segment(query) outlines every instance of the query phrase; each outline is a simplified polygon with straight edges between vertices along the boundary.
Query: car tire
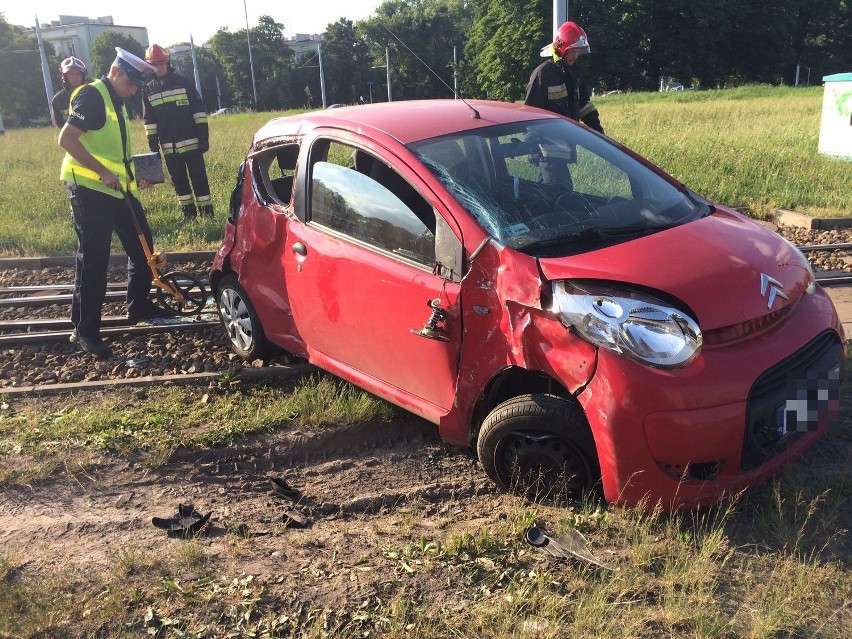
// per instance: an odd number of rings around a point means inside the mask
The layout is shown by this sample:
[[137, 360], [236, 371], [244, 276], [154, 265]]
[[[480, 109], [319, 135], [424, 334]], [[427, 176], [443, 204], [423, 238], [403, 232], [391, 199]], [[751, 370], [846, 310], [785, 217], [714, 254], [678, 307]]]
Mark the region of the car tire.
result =
[[271, 353], [272, 349], [266, 337], [258, 317], [243, 287], [239, 284], [237, 276], [233, 272], [223, 277], [217, 288], [216, 300], [222, 325], [229, 339], [232, 350], [244, 360], [251, 361], [264, 358]]
[[566, 399], [544, 394], [535, 394], [516, 397], [500, 404], [489, 413], [480, 430], [477, 442], [477, 453], [487, 475], [503, 490], [524, 496], [535, 502], [567, 503], [576, 501], [592, 491], [600, 476], [592, 435], [580, 407]]

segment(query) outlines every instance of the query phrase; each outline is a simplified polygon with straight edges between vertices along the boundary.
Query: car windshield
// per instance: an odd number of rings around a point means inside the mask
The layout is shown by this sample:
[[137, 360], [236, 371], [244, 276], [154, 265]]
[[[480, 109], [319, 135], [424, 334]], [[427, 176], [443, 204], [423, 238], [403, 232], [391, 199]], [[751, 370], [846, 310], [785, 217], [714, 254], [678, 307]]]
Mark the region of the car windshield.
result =
[[678, 188], [611, 143], [581, 126], [558, 118], [500, 125], [420, 141], [408, 147], [486, 231], [504, 245], [536, 255], [570, 254], [597, 248], [676, 226], [709, 213], [709, 206], [684, 188]]

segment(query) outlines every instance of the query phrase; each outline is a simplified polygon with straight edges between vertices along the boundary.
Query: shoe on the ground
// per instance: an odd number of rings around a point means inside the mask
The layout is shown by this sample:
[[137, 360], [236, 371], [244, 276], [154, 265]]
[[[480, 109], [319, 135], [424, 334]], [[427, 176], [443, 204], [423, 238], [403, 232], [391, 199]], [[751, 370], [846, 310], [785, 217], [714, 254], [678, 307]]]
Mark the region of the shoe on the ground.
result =
[[181, 206], [183, 214], [185, 220], [191, 220], [196, 219], [197, 213], [196, 204], [192, 203]]
[[206, 205], [201, 205], [199, 208], [200, 215], [203, 217], [212, 219], [214, 216], [214, 210], [212, 204], [208, 204]]
[[152, 304], [146, 306], [141, 310], [135, 310], [128, 313], [128, 320], [131, 324], [135, 324], [144, 321], [159, 319], [167, 319], [179, 316], [175, 311]]
[[93, 355], [99, 359], [104, 359], [109, 358], [112, 354], [111, 350], [108, 345], [104, 343], [100, 337], [92, 337], [79, 335], [76, 331], [72, 334], [75, 344], [82, 350]]
[[77, 344], [79, 337], [79, 335], [76, 328], [70, 333], [69, 338], [69, 342], [73, 344]]

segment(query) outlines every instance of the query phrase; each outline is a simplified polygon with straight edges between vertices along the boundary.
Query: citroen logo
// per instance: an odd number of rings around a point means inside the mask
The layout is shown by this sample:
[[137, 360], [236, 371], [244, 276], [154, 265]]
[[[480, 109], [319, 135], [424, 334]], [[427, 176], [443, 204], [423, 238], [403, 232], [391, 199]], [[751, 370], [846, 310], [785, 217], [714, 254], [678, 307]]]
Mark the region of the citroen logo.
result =
[[782, 284], [773, 278], [765, 274], [761, 274], [761, 283], [760, 290], [761, 296], [767, 299], [767, 308], [771, 309], [776, 298], [779, 297], [785, 300], [789, 300], [788, 296], [783, 291]]

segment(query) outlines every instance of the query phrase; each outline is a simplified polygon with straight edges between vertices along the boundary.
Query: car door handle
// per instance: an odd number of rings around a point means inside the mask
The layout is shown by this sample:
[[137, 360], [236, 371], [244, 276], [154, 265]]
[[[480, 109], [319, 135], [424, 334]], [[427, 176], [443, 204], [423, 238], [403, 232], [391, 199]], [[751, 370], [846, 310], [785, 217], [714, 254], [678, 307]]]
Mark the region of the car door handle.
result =
[[292, 247], [292, 250], [295, 255], [302, 257], [307, 257], [307, 249], [305, 245], [301, 242], [295, 242]]

